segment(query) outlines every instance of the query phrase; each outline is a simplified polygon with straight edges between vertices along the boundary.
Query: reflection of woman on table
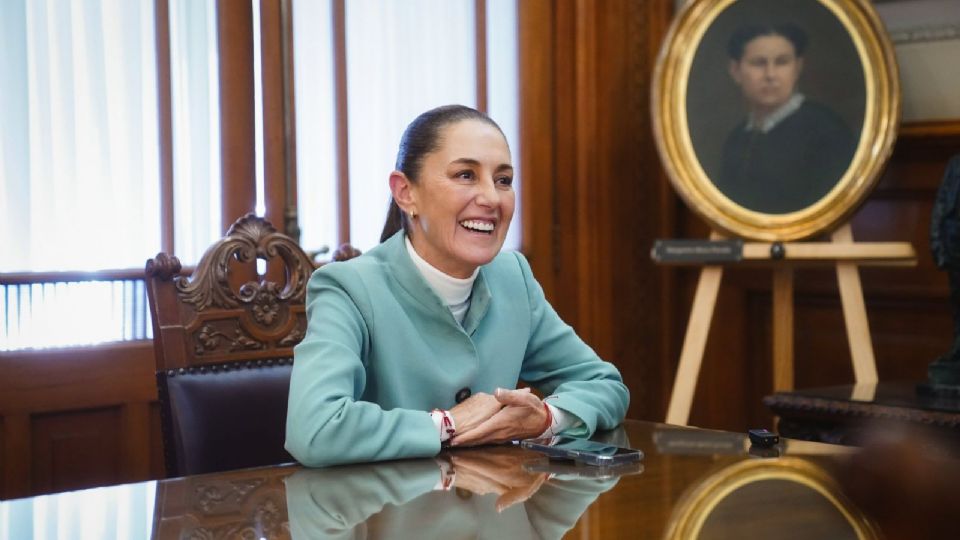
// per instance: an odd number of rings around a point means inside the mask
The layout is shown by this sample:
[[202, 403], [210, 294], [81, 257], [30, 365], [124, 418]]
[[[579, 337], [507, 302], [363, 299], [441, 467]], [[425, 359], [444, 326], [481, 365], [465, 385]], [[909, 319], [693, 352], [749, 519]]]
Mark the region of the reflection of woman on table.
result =
[[748, 109], [748, 117], [729, 134], [724, 144], [722, 170], [717, 186], [727, 197], [747, 209], [768, 213], [785, 213], [802, 209], [814, 203], [828, 193], [843, 175], [853, 156], [854, 141], [849, 129], [833, 111], [807, 98], [797, 90], [797, 83], [803, 69], [807, 37], [803, 30], [791, 23], [774, 26], [746, 26], [735, 31], [728, 43], [729, 72], [741, 91]]
[[547, 474], [524, 471], [522, 464], [530, 455], [515, 448], [487, 448], [452, 452], [436, 460], [409, 460], [369, 465], [300, 471], [285, 480], [291, 539], [438, 538], [558, 539], [576, 524], [582, 514], [597, 497], [617, 484], [618, 478], [547, 478]]
[[[396, 169], [389, 177], [393, 200], [380, 245], [350, 261], [326, 265], [312, 275], [307, 292], [308, 327], [305, 339], [296, 347], [289, 399], [286, 447], [295, 458], [309, 466], [437, 455], [442, 444], [470, 446], [559, 433], [582, 436], [618, 425], [624, 417], [629, 395], [616, 368], [598, 357], [550, 307], [525, 258], [518, 253], [500, 253], [514, 209], [513, 170], [509, 148], [499, 127], [484, 114], [461, 105], [430, 110], [411, 122], [401, 140]], [[543, 401], [529, 389], [515, 390], [521, 378], [547, 396]]]

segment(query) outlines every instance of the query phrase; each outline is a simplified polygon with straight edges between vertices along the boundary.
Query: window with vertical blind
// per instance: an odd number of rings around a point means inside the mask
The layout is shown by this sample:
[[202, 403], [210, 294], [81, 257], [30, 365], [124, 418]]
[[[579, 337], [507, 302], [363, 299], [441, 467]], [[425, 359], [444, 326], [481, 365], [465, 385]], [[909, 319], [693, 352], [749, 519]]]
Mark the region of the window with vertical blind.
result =
[[[0, 92], [0, 296], [0, 351], [44, 347], [59, 347], [148, 338], [152, 335], [142, 275], [143, 263], [162, 249], [161, 237], [158, 99], [155, 4], [145, 1], [88, 0], [73, 3], [49, 0], [3, 0], [0, 4]], [[169, 0], [171, 107], [173, 154], [175, 252], [186, 265], [192, 264], [221, 232], [215, 23], [211, 1]]]
[[[394, 167], [398, 142], [405, 126], [420, 113], [442, 104], [461, 103], [486, 111], [502, 127], [512, 148], [514, 166], [519, 169], [517, 39], [516, 0], [411, 0], [400, 2], [377, 0], [329, 0], [293, 0], [298, 200], [302, 244], [312, 250], [348, 242], [364, 251], [377, 244], [390, 198], [387, 177]], [[506, 246], [509, 250], [519, 248], [519, 212], [514, 218]], [[520, 193], [519, 170], [515, 189]]]
[[[0, 350], [143, 338], [148, 334], [143, 282], [118, 275], [98, 279], [52, 272], [141, 267], [147, 255], [160, 249], [159, 187], [153, 5], [145, 2], [6, 0], [0, 3], [0, 147]], [[47, 272], [45, 277], [24, 276], [28, 272]]]
[[[2, 0], [0, 9], [0, 142], [0, 350], [72, 346], [152, 337], [141, 273], [145, 260], [162, 250], [172, 251], [186, 265], [195, 264], [206, 247], [223, 234], [222, 203], [230, 179], [222, 180], [220, 117], [231, 112], [222, 110], [216, 2], [187, 0], [119, 1]], [[310, 251], [349, 242], [366, 251], [377, 242], [389, 199], [387, 184], [402, 129], [419, 113], [442, 104], [461, 103], [484, 110], [502, 126], [519, 167], [516, 0], [250, 0], [253, 19], [258, 212], [264, 209], [265, 174], [263, 133], [266, 124], [263, 87], [269, 65], [260, 63], [260, 8], [279, 3], [292, 12], [293, 102], [296, 115], [296, 199], [302, 244]], [[507, 248], [519, 248], [519, 211], [507, 240]], [[169, 145], [169, 176], [162, 172], [164, 144]], [[168, 142], [164, 142], [164, 120], [169, 122]], [[163, 204], [165, 188], [172, 199]]]

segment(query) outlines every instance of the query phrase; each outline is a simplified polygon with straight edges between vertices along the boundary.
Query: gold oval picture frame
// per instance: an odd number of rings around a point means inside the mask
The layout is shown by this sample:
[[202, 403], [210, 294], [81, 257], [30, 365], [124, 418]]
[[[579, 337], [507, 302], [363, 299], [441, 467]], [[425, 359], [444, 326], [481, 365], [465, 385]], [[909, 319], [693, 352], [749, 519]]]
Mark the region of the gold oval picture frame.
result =
[[880, 19], [868, 0], [691, 0], [678, 12], [663, 44], [654, 75], [651, 107], [658, 151], [673, 186], [688, 205], [718, 231], [743, 238], [771, 241], [802, 239], [831, 230], [847, 218], [870, 193], [893, 149], [900, 117], [900, 86], [894, 51]]

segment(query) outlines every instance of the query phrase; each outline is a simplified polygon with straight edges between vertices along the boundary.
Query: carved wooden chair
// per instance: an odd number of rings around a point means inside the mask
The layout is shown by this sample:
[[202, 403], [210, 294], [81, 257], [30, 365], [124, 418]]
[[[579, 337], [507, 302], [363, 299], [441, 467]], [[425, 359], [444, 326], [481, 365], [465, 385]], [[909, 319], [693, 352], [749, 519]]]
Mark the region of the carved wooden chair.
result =
[[[250, 213], [234, 223], [223, 238], [207, 249], [191, 276], [183, 276], [178, 258], [162, 253], [146, 263], [146, 279], [154, 332], [156, 370], [167, 475], [178, 476], [295, 461], [284, 449], [287, 398], [294, 346], [302, 340], [306, 331], [305, 292], [310, 275], [318, 267], [293, 239], [277, 231], [269, 222]], [[334, 260], [346, 260], [360, 253], [346, 245], [334, 254]], [[256, 272], [256, 259], [267, 260], [268, 270], [263, 277]]]

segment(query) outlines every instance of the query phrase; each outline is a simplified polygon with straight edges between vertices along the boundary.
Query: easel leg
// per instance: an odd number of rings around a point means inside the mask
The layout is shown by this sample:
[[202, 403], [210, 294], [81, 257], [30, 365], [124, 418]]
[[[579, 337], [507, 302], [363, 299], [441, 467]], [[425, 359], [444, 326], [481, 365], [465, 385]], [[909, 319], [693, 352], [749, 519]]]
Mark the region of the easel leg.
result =
[[[861, 384], [875, 384], [878, 380], [875, 358], [870, 335], [862, 289], [856, 264], [837, 262], [837, 277], [856, 383]], [[852, 242], [852, 233], [849, 225], [844, 225], [835, 232], [832, 237], [834, 242]]]
[[773, 278], [773, 391], [788, 391], [793, 389], [794, 385], [794, 306], [793, 302], [794, 280], [793, 267], [784, 266], [774, 269]]
[[721, 266], [705, 266], [701, 271], [686, 332], [666, 418], [666, 423], [681, 425], [687, 424], [712, 318], [723, 270]]

